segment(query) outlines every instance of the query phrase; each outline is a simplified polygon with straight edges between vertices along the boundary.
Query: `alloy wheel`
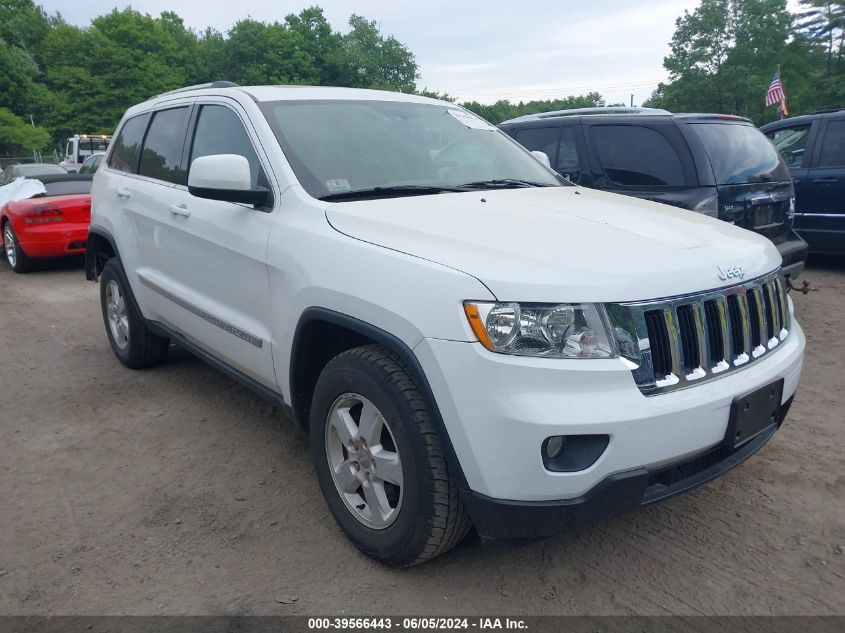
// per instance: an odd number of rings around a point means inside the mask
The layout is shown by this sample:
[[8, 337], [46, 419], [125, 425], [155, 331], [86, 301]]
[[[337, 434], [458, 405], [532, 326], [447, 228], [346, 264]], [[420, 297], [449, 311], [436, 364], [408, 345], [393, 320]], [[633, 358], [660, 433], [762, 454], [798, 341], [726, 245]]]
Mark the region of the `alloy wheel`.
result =
[[129, 320], [125, 297], [118, 283], [114, 280], [110, 280], [107, 285], [106, 290], [106, 308], [109, 326], [112, 337], [116, 345], [121, 349], [126, 349], [129, 344]]
[[10, 223], [7, 223], [4, 229], [4, 244], [6, 256], [10, 266], [14, 268], [17, 262], [16, 249], [13, 232]]
[[339, 397], [330, 408], [326, 421], [325, 445], [330, 472], [338, 493], [353, 516], [367, 527], [379, 530], [389, 527], [396, 519], [401, 509], [403, 476], [401, 459], [390, 426], [381, 413], [367, 398], [355, 393], [346, 393]]

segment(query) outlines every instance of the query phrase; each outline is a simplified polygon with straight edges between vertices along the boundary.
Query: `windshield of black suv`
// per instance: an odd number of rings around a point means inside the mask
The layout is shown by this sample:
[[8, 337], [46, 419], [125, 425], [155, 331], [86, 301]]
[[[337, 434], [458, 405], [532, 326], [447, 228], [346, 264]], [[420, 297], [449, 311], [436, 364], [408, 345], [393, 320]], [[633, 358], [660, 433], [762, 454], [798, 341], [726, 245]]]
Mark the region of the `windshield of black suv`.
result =
[[770, 141], [758, 130], [750, 124], [716, 123], [694, 123], [689, 126], [695, 131], [702, 142], [709, 157], [718, 185], [790, 180], [790, 176], [788, 170]]
[[302, 186], [315, 198], [336, 201], [368, 198], [531, 186], [563, 186], [558, 178], [507, 136], [483, 120], [457, 106], [369, 100], [325, 100], [321, 101], [280, 101], [262, 103], [261, 107]]

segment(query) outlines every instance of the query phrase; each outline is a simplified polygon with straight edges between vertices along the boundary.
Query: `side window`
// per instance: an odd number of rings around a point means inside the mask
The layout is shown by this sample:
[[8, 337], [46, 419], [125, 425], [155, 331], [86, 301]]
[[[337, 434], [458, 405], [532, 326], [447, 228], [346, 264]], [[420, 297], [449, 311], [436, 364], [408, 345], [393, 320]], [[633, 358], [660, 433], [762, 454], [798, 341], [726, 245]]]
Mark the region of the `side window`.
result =
[[574, 182], [580, 178], [581, 169], [576, 137], [576, 131], [574, 126], [564, 126], [561, 131], [561, 136], [557, 162], [554, 166], [555, 170], [568, 179]]
[[190, 157], [190, 164], [198, 157], [220, 154], [237, 154], [245, 157], [249, 163], [253, 187], [260, 186], [266, 186], [266, 178], [261, 167], [259, 160], [248, 135], [238, 115], [228, 107], [217, 105], [202, 105], [196, 125]]
[[182, 153], [186, 136], [190, 109], [186, 107], [179, 107], [155, 112], [151, 121], [150, 126], [145, 138], [140, 160], [138, 174], [145, 176], [182, 185], [187, 184], [187, 176], [181, 165]]
[[548, 157], [551, 165], [555, 165], [557, 150], [559, 131], [560, 127], [543, 127], [541, 128], [524, 128], [517, 131], [516, 140], [523, 146], [531, 151], [543, 151]]
[[767, 135], [777, 150], [781, 155], [787, 167], [794, 168], [801, 167], [806, 148], [810, 130], [810, 126], [797, 126], [799, 127], [782, 128], [768, 134]]
[[614, 185], [626, 187], [678, 187], [686, 184], [679, 156], [668, 140], [659, 131], [641, 126], [597, 125], [591, 128], [591, 137], [606, 177], [601, 180], [610, 181], [610, 186]]
[[845, 167], [845, 120], [828, 122], [822, 142], [817, 167], [823, 168], [828, 167]]
[[109, 157], [108, 164], [110, 168], [129, 173], [137, 173], [138, 161], [141, 145], [149, 118], [149, 114], [143, 114], [130, 119], [124, 124], [114, 142], [112, 151]]

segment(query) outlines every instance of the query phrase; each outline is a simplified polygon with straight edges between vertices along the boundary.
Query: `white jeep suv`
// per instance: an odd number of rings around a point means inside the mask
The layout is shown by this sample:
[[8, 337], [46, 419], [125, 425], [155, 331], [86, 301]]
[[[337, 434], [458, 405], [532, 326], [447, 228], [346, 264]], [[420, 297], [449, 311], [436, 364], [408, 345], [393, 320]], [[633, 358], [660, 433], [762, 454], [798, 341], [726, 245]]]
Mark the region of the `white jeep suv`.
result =
[[496, 128], [455, 104], [392, 92], [316, 87], [240, 87], [223, 82], [161, 94], [128, 110], [93, 185], [93, 207], [86, 265], [87, 278], [100, 280], [103, 319], [112, 349], [121, 362], [134, 369], [161, 363], [172, 341], [273, 400], [309, 430], [319, 485], [337, 522], [358, 548], [384, 563], [409, 566], [448, 551], [474, 526], [482, 539], [536, 538], [640, 508], [706, 482], [755, 453], [780, 427], [799, 381], [805, 340], [778, 272], [781, 257], [767, 238], [690, 211], [572, 186]]

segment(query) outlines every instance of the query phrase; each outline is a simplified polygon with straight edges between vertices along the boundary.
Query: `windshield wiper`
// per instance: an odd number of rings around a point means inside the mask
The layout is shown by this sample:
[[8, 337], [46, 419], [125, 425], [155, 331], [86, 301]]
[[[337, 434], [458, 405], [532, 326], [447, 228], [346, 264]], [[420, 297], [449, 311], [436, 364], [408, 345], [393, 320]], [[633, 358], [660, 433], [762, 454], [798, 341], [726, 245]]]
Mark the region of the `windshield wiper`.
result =
[[547, 187], [556, 185], [511, 178], [505, 178], [503, 179], [495, 179], [478, 181], [466, 183], [456, 186], [460, 189], [488, 189], [511, 188]]
[[412, 195], [424, 195], [451, 192], [459, 192], [463, 189], [449, 187], [414, 185], [401, 185], [395, 186], [378, 187], [340, 192], [328, 194], [319, 198], [321, 201], [337, 201], [363, 199], [372, 199], [386, 197], [398, 197]]

